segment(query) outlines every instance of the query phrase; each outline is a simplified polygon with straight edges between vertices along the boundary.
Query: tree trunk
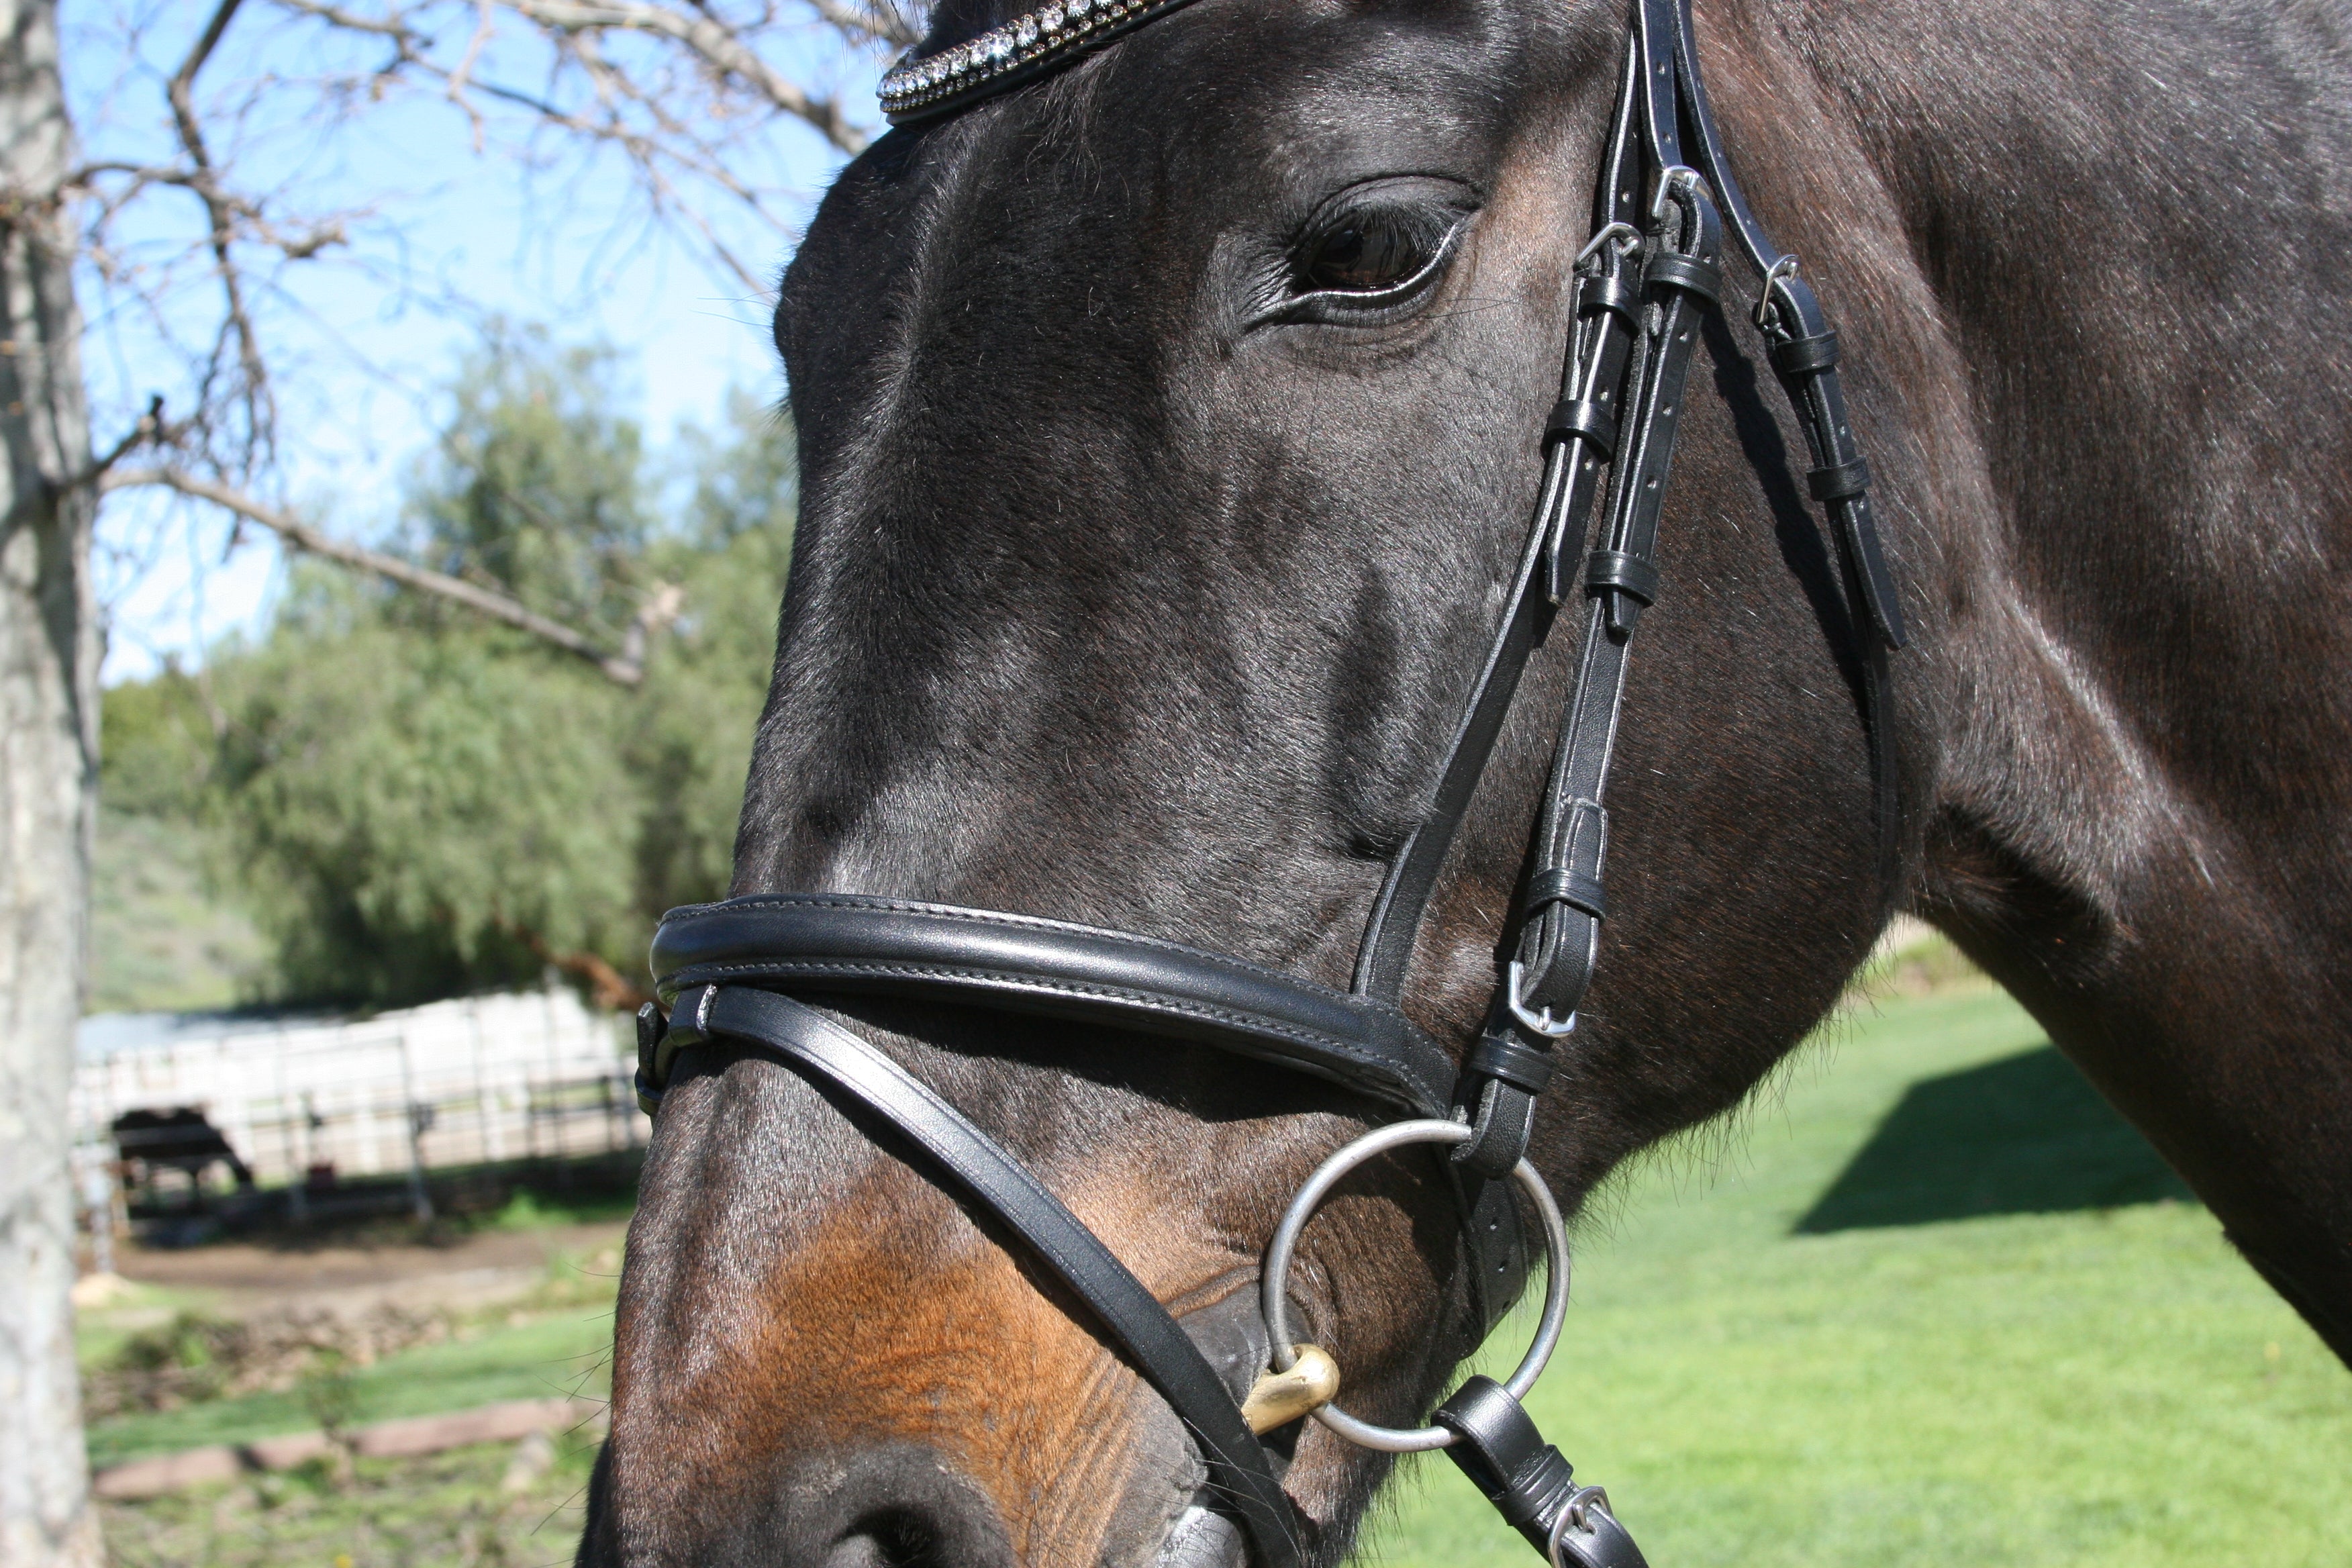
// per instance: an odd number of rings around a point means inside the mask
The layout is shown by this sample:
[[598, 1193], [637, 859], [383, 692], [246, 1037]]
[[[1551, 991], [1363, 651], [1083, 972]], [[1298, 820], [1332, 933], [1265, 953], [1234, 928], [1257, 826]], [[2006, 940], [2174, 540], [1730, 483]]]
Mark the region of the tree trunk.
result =
[[67, 1110], [83, 980], [97, 762], [97, 641], [89, 564], [93, 494], [68, 222], [57, 195], [74, 151], [59, 75], [55, 0], [0, 0], [0, 437], [7, 458], [0, 495], [0, 1562], [11, 1568], [95, 1568], [104, 1554], [89, 1494], [73, 1341], [74, 1196], [68, 1170]]

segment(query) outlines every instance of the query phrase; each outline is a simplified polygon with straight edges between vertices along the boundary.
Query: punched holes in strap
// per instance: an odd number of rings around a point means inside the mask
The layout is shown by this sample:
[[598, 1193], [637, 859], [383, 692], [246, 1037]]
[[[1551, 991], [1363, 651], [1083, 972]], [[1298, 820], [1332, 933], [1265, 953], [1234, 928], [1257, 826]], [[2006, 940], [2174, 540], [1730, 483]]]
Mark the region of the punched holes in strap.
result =
[[1813, 468], [1808, 471], [1808, 488], [1815, 500], [1825, 502], [1859, 496], [1866, 492], [1870, 482], [1870, 472], [1866, 460], [1857, 458], [1849, 462]]

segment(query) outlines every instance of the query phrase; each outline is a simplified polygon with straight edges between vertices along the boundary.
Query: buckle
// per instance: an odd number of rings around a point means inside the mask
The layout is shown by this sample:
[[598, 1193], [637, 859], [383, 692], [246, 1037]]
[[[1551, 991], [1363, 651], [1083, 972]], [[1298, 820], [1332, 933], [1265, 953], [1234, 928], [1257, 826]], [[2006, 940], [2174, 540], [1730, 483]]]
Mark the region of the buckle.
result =
[[1563, 1021], [1555, 1022], [1548, 1005], [1538, 1012], [1530, 1012], [1523, 994], [1525, 964], [1516, 957], [1508, 963], [1504, 996], [1507, 1006], [1515, 1019], [1531, 1033], [1543, 1038], [1559, 1039], [1574, 1031], [1578, 1016], [1571, 1010]]

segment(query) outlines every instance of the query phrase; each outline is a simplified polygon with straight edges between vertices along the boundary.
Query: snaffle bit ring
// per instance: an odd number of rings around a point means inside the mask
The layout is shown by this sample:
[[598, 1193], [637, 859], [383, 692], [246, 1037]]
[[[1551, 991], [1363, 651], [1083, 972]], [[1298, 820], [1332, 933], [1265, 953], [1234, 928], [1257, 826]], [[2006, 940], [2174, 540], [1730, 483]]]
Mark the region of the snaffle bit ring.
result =
[[[1475, 1136], [1471, 1126], [1451, 1121], [1427, 1119], [1391, 1123], [1353, 1141], [1328, 1157], [1295, 1195], [1268, 1247], [1261, 1276], [1262, 1312], [1272, 1340], [1275, 1370], [1286, 1371], [1295, 1360], [1286, 1289], [1293, 1251], [1304, 1226], [1332, 1187], [1360, 1164], [1390, 1150], [1414, 1143], [1463, 1144]], [[1505, 1385], [1515, 1399], [1525, 1400], [1552, 1353], [1561, 1332], [1569, 1289], [1568, 1244], [1563, 1217], [1544, 1179], [1530, 1163], [1522, 1158], [1511, 1173], [1537, 1208], [1544, 1233], [1549, 1264], [1544, 1306], [1532, 1345]], [[1448, 1428], [1433, 1426], [1412, 1429], [1381, 1426], [1360, 1420], [1329, 1403], [1312, 1411], [1314, 1417], [1340, 1436], [1365, 1447], [1399, 1453], [1432, 1450], [1452, 1445], [1459, 1436]]]

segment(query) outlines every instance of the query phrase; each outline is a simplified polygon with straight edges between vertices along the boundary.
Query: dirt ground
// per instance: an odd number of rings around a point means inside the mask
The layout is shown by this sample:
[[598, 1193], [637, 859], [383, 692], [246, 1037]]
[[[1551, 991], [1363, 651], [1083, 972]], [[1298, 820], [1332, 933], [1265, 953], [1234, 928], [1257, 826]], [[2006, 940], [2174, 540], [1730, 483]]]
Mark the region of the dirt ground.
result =
[[352, 1317], [389, 1306], [406, 1310], [480, 1309], [527, 1293], [545, 1278], [548, 1266], [558, 1256], [580, 1257], [619, 1248], [626, 1231], [625, 1220], [519, 1230], [484, 1229], [442, 1244], [328, 1244], [307, 1247], [246, 1244], [219, 1244], [178, 1250], [119, 1249], [116, 1271], [131, 1281], [207, 1294], [215, 1311], [234, 1318], [266, 1310], [323, 1310]]

